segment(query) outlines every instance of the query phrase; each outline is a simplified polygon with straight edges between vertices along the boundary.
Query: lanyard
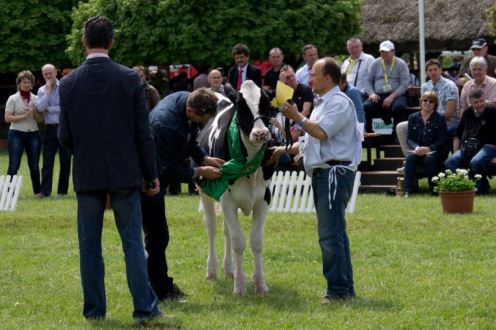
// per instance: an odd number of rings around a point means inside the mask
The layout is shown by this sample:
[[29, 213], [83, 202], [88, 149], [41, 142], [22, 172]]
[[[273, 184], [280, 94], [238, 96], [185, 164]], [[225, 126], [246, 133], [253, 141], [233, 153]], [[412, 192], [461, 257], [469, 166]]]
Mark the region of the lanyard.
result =
[[356, 87], [357, 83], [358, 76], [361, 64], [361, 60], [362, 59], [358, 58], [354, 60], [350, 58], [350, 62], [346, 71], [346, 76], [349, 76], [352, 71], [353, 68], [358, 61], [358, 66], [355, 77], [354, 84], [353, 86]]
[[[384, 60], [381, 61], [384, 77], [385, 84], [388, 84], [388, 74], [387, 74]], [[389, 74], [390, 76], [394, 68], [395, 62], [395, 58], [394, 56], [390, 67]]]

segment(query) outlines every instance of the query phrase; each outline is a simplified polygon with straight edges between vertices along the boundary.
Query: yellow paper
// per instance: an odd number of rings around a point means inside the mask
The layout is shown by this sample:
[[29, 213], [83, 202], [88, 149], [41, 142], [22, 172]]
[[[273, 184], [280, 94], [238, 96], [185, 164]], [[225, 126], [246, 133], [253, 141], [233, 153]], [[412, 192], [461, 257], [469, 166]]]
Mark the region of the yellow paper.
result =
[[276, 90], [276, 94], [274, 98], [271, 103], [273, 107], [278, 107], [288, 100], [292, 99], [294, 91], [294, 89], [289, 86], [281, 81], [277, 81]]

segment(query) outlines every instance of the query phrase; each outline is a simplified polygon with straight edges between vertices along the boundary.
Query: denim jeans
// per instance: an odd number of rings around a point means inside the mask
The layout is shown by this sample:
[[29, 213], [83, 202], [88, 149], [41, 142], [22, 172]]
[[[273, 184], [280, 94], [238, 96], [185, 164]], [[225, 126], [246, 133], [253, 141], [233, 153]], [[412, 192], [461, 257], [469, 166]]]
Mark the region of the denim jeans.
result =
[[[125, 258], [127, 281], [133, 300], [134, 309], [133, 316], [136, 320], [160, 314], [158, 300], [149, 284], [144, 249], [141, 234], [141, 212], [138, 188], [109, 190], [117, 228], [121, 238]], [[104, 263], [102, 255], [101, 242], [103, 219], [107, 191], [93, 191], [91, 192], [77, 192], [78, 208], [78, 232], [80, 255], [80, 268], [84, 299], [83, 314], [86, 318], [93, 319], [105, 318], [106, 309], [106, 301], [104, 281]]]
[[325, 169], [313, 174], [312, 179], [313, 196], [317, 214], [319, 243], [322, 251], [323, 269], [323, 274], [327, 281], [327, 295], [331, 297], [340, 298], [353, 297], [355, 294], [353, 280], [353, 276], [348, 237], [346, 231], [345, 210], [352, 193], [355, 174], [353, 171], [340, 167], [333, 167], [329, 169]]
[[159, 300], [165, 299], [167, 295], [173, 288], [173, 278], [168, 276], [168, 268], [166, 256], [166, 251], [169, 241], [169, 231], [165, 211], [165, 205], [164, 196], [166, 189], [165, 180], [161, 186], [161, 193], [155, 196], [147, 196], [141, 193], [141, 199], [143, 228], [145, 240], [145, 246], [148, 256], [147, 260], [148, 272], [151, 285]]
[[470, 168], [470, 176], [472, 177], [476, 174], [482, 175], [482, 179], [476, 182], [476, 187], [480, 193], [486, 193], [489, 189], [489, 183], [487, 178], [487, 174], [488, 166], [492, 159], [496, 157], [496, 149], [494, 146], [485, 144], [479, 151], [470, 161], [468, 165], [464, 160], [462, 155], [461, 150], [457, 150], [453, 155], [446, 160], [445, 164], [448, 169], [454, 171], [458, 168]]
[[8, 146], [9, 162], [7, 174], [11, 176], [16, 175], [19, 169], [24, 149], [26, 152], [32, 185], [33, 194], [36, 194], [40, 192], [40, 182], [39, 159], [41, 145], [40, 136], [38, 131], [30, 132], [26, 132], [10, 129], [8, 136]]
[[391, 117], [394, 123], [393, 135], [397, 124], [405, 120], [406, 120], [406, 97], [403, 95], [397, 96], [391, 104], [388, 110], [383, 108], [383, 101], [391, 94], [378, 94], [380, 98], [379, 102], [375, 103], [369, 100], [364, 103], [364, 108], [366, 120], [366, 132], [372, 132], [372, 118], [382, 118], [386, 124], [391, 124]]
[[434, 191], [434, 185], [432, 182], [432, 177], [438, 174], [439, 168], [446, 156], [445, 152], [437, 153], [439, 152], [435, 151], [424, 156], [417, 156], [412, 152], [408, 152], [406, 156], [405, 169], [404, 168], [405, 178], [405, 192], [410, 194], [416, 192], [418, 185], [416, 173], [417, 171], [417, 166], [419, 165], [423, 166], [425, 173], [427, 177], [430, 191], [432, 194]]
[[50, 124], [45, 125], [45, 133], [43, 141], [43, 163], [41, 173], [42, 174], [41, 187], [40, 191], [46, 196], [50, 196], [52, 191], [53, 172], [55, 157], [57, 150], [59, 153], [60, 168], [57, 194], [67, 194], [68, 190], [71, 164], [71, 156], [68, 150], [61, 146], [57, 136], [57, 131], [58, 125]]

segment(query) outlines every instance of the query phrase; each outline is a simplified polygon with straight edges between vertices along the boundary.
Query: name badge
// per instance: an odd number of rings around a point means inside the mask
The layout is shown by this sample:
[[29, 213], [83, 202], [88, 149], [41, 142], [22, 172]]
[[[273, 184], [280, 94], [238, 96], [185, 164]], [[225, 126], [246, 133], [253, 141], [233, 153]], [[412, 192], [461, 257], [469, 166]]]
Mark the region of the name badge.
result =
[[383, 87], [383, 91], [387, 93], [387, 92], [391, 92], [392, 90], [392, 88], [390, 84], [385, 84]]

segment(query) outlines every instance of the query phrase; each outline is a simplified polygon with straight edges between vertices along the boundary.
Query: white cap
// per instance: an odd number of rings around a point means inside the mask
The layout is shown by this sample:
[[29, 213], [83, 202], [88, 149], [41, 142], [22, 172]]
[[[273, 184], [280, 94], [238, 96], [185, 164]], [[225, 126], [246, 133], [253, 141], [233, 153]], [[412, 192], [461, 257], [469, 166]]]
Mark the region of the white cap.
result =
[[384, 51], [388, 52], [395, 49], [394, 44], [389, 40], [385, 40], [387, 41], [383, 41], [380, 45], [380, 47], [379, 51]]

